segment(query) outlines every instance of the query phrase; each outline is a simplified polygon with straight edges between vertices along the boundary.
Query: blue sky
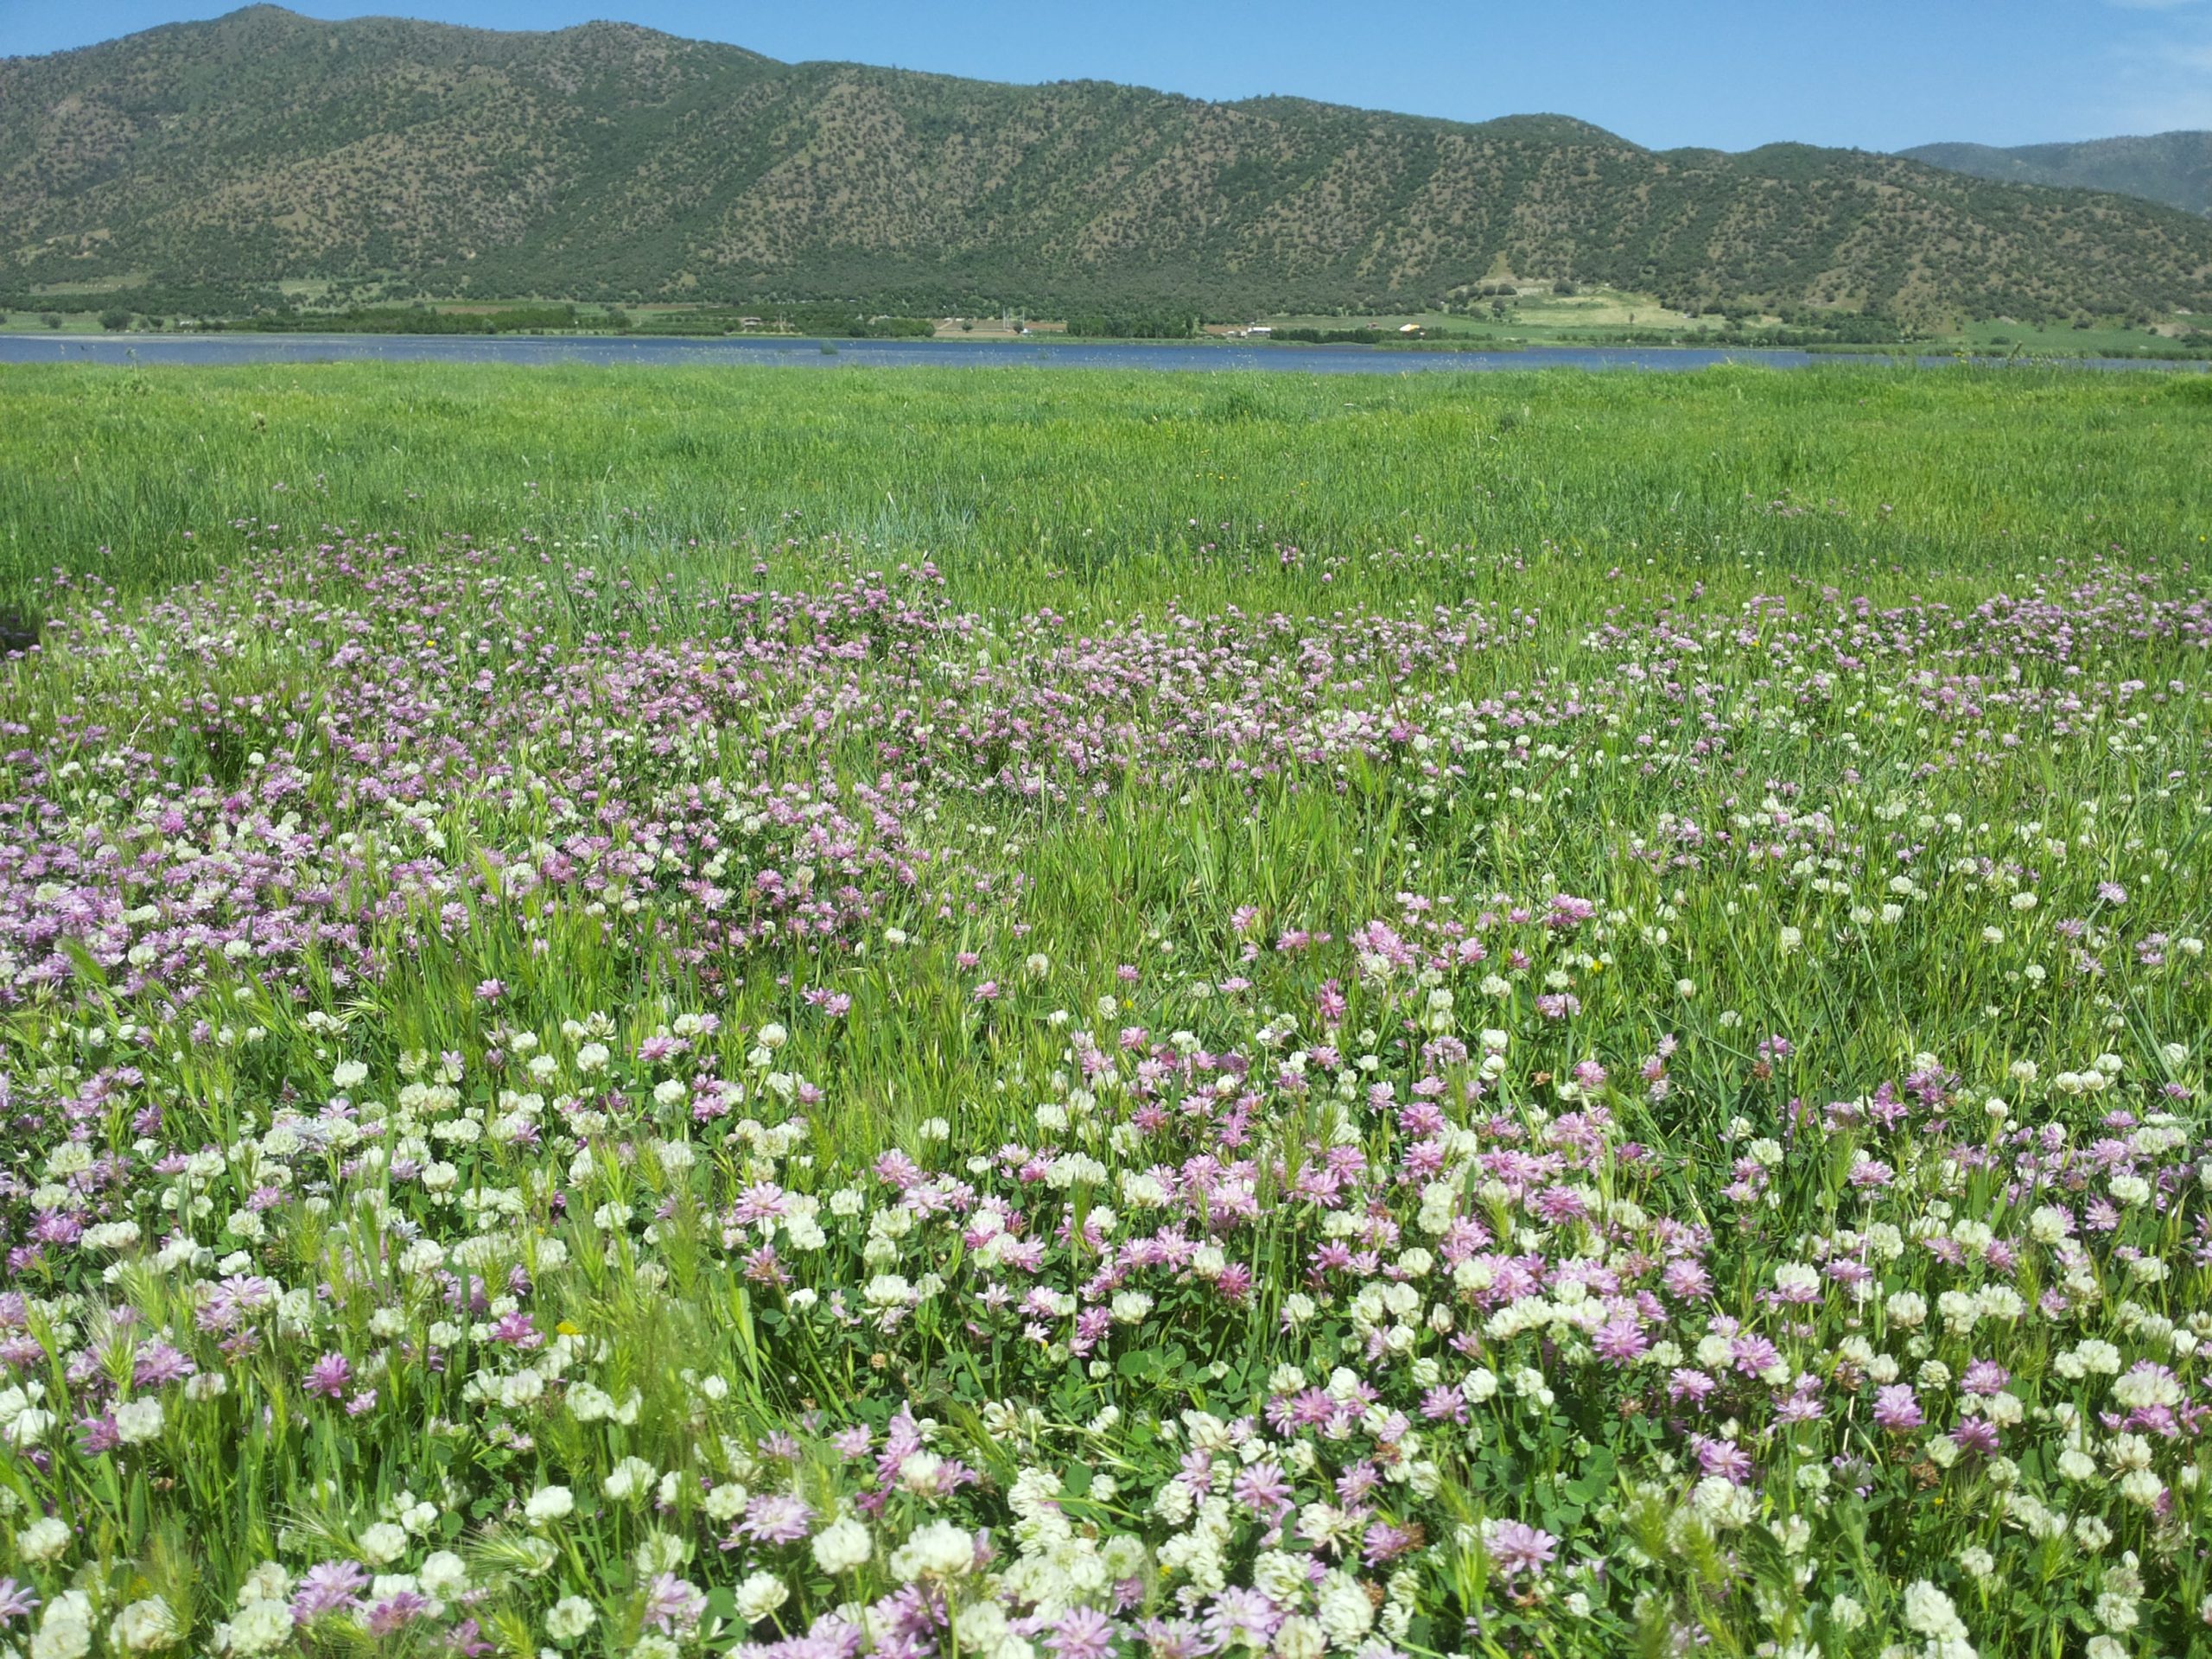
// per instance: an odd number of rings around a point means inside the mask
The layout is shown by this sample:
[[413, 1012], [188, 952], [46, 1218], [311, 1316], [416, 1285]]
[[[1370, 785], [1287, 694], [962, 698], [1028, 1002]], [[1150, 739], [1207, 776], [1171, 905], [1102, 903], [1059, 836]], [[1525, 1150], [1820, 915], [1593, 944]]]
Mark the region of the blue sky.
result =
[[[1844, 0], [1822, 5], [1733, 0], [1374, 0], [1354, 5], [1115, 0], [1083, 6], [996, 0], [295, 0], [295, 9], [327, 18], [387, 11], [496, 28], [550, 27], [611, 16], [691, 36], [730, 41], [782, 59], [846, 59], [1019, 82], [1087, 78], [1128, 81], [1217, 99], [1276, 92], [1466, 120], [1541, 110], [1579, 116], [1652, 146], [1707, 144], [1737, 149], [1781, 138], [1887, 149], [1942, 138], [2010, 143], [2212, 125], [2212, 0]], [[51, 51], [232, 8], [225, 0], [0, 0], [0, 55]]]

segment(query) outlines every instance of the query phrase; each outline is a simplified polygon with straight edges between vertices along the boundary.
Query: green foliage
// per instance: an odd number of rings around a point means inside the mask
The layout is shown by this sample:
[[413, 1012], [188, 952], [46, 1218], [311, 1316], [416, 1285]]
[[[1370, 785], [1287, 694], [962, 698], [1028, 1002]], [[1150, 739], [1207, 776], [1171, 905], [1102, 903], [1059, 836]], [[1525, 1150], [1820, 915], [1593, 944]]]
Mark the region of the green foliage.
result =
[[1912, 319], [2212, 312], [2212, 225], [2141, 201], [1988, 182], [1899, 158], [1783, 144], [1747, 154], [1649, 151], [1581, 122], [1534, 117], [1465, 125], [1273, 98], [1221, 105], [1095, 82], [1017, 87], [837, 63], [782, 64], [741, 50], [610, 23], [518, 36], [380, 18], [333, 24], [257, 7], [67, 54], [0, 62], [0, 274], [16, 286], [129, 279], [242, 289], [296, 278], [340, 284], [358, 300], [563, 296], [587, 302], [839, 304], [862, 315], [988, 315], [1010, 303], [1047, 315], [1219, 317], [1433, 304], [1510, 270], [1530, 280], [1656, 294], [1672, 308], [1794, 306]]
[[513, 306], [480, 311], [443, 311], [420, 305], [409, 308], [357, 308], [338, 312], [294, 312], [258, 315], [232, 325], [258, 332], [326, 332], [450, 334], [575, 330], [583, 325], [575, 305]]
[[60, 284], [49, 289], [26, 289], [0, 292], [0, 309], [83, 315], [101, 311], [126, 298], [132, 309], [146, 315], [172, 315], [193, 320], [254, 314], [282, 314], [293, 308], [293, 301], [278, 288], [232, 283], [213, 284], [156, 280], [120, 286], [111, 283], [73, 288]]

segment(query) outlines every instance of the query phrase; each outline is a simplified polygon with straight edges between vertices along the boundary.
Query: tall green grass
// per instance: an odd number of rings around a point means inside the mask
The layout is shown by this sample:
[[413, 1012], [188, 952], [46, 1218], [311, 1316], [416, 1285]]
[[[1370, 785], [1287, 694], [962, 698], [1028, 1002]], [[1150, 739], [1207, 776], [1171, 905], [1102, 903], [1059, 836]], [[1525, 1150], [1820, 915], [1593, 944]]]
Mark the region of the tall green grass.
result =
[[1902, 566], [1925, 578], [2018, 548], [2025, 561], [2106, 550], [2195, 557], [2212, 531], [2212, 493], [2202, 460], [2212, 434], [2212, 380], [2191, 375], [1853, 367], [1665, 374], [1534, 372], [1315, 377], [1003, 371], [344, 365], [197, 369], [0, 368], [0, 605], [39, 612], [56, 567], [143, 593], [209, 573], [230, 542], [212, 534], [230, 521], [353, 524], [416, 543], [451, 535], [593, 561], [685, 560], [712, 574], [781, 545], [832, 537], [898, 558], [933, 558], [959, 589], [1001, 603], [1082, 604], [1084, 594], [1255, 601], [1274, 594], [1284, 547], [1347, 560], [1329, 595], [1292, 583], [1310, 602], [1466, 588], [1465, 561], [1445, 580], [1418, 555], [1459, 546], [1503, 563], [1561, 554], [1595, 565], [1714, 573], [1748, 567], [1820, 575]]

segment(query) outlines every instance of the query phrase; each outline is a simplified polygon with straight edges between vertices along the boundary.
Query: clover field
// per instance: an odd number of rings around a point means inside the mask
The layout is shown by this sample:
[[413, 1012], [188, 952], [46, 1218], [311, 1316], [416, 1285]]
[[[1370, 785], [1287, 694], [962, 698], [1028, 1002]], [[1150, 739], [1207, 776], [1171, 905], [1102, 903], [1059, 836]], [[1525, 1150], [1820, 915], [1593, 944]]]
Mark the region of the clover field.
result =
[[1869, 371], [1260, 384], [1207, 377], [377, 368], [0, 373], [0, 582], [39, 643], [0, 662], [0, 1641], [8, 1655], [1088, 1659], [1685, 1654], [2133, 1658], [2212, 1651], [2212, 614], [2202, 378]]

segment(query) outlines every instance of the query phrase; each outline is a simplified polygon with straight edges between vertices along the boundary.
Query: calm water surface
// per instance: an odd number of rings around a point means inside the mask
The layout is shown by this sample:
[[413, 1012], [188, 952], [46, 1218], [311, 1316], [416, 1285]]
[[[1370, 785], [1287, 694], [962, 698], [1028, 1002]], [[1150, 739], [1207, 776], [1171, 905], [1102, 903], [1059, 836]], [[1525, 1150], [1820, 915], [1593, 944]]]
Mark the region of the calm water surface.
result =
[[[850, 340], [824, 342], [777, 337], [694, 338], [308, 334], [142, 335], [122, 337], [0, 334], [0, 363], [70, 361], [202, 365], [373, 360], [527, 364], [645, 365], [747, 363], [809, 366], [1008, 366], [1357, 373], [1526, 370], [1547, 367], [1683, 371], [1735, 362], [1786, 368], [1833, 361], [1895, 361], [1894, 357], [1751, 349], [1546, 346], [1513, 352], [1433, 351], [1366, 346], [1097, 341]], [[2122, 359], [2068, 359], [2097, 369], [2168, 368], [2204, 372], [2204, 364]], [[1952, 354], [1916, 359], [1924, 367], [1955, 364]]]

